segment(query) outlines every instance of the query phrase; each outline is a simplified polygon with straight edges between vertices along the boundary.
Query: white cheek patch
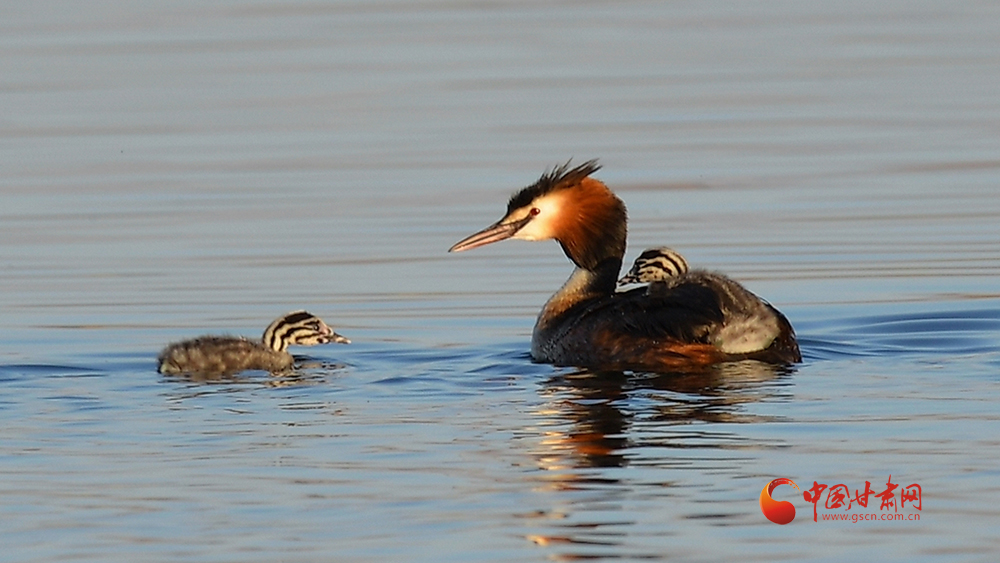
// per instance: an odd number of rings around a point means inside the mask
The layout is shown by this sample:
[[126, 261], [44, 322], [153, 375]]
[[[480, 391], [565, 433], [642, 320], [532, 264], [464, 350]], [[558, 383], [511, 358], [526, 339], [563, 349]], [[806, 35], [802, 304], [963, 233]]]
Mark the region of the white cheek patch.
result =
[[536, 200], [530, 205], [516, 211], [516, 216], [523, 219], [529, 215], [532, 209], [540, 210], [528, 223], [514, 234], [513, 238], [531, 241], [547, 240], [554, 238], [557, 234], [555, 227], [556, 220], [562, 210], [562, 197], [555, 195], [547, 195]]
[[538, 224], [534, 221], [532, 221], [516, 233], [513, 238], [530, 241], [544, 240], [549, 237], [544, 237]]

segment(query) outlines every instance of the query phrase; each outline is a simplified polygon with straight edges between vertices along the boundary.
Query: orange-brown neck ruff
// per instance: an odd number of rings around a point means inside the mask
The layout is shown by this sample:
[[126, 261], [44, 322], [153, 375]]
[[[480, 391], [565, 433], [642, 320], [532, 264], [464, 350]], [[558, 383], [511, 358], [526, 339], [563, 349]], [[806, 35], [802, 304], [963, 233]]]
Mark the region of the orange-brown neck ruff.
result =
[[560, 317], [574, 306], [585, 301], [608, 297], [614, 293], [625, 250], [627, 231], [627, 215], [624, 203], [610, 191], [605, 184], [595, 179], [568, 174], [559, 179], [547, 195], [558, 199], [558, 213], [551, 226], [553, 236], [560, 244], [568, 258], [576, 265], [576, 269], [564, 285], [548, 301], [540, 314], [536, 327], [536, 333], [560, 321]]
[[[619, 262], [615, 270], [616, 276], [625, 252], [627, 233], [627, 217], [625, 205], [602, 182], [588, 177], [581, 180], [574, 186], [567, 189], [563, 200], [565, 206], [556, 222], [556, 236], [566, 255], [579, 267], [595, 272], [609, 259]], [[615, 288], [612, 283], [609, 293]]]
[[576, 269], [564, 285], [547, 301], [537, 320], [533, 337], [533, 354], [536, 358], [549, 356], [541, 350], [557, 336], [567, 322], [572, 322], [578, 305], [611, 297], [614, 293], [625, 250], [627, 231], [627, 218], [625, 206], [601, 181], [583, 177], [574, 184], [559, 191], [562, 195], [559, 215], [553, 230], [567, 257], [576, 265]]

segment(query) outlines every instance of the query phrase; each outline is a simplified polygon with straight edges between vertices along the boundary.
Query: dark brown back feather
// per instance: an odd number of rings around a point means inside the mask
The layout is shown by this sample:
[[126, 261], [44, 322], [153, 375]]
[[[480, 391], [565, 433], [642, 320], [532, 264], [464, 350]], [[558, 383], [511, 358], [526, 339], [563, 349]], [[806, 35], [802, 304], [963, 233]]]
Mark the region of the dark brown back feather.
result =
[[606, 324], [607, 329], [623, 336], [696, 343], [708, 343], [707, 337], [712, 327], [723, 322], [724, 318], [717, 296], [711, 289], [703, 286], [691, 284], [679, 286], [666, 295], [648, 296], [644, 287], [618, 294], [587, 311], [586, 316], [594, 316]]

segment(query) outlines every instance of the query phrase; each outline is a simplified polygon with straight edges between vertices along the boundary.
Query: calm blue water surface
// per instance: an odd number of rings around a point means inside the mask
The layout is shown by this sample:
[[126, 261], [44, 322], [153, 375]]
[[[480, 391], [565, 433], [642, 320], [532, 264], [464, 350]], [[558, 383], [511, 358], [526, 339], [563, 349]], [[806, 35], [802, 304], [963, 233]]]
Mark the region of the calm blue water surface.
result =
[[[319, 561], [821, 560], [992, 561], [1000, 550], [1000, 441], [1000, 95], [1000, 7], [984, 2], [594, 2], [586, 3], [344, 2], [111, 2], [17, 3], [0, 9], [0, 262], [0, 540], [10, 561]], [[782, 309], [798, 328], [805, 361], [791, 370], [738, 362], [698, 375], [588, 373], [530, 363], [528, 347], [535, 314], [572, 268], [555, 243], [510, 242], [450, 256], [449, 245], [501, 217], [509, 194], [568, 158], [602, 158], [601, 177], [631, 210], [629, 262], [647, 246], [670, 244], [695, 266], [725, 271]], [[354, 343], [300, 349], [301, 369], [283, 377], [254, 372], [212, 382], [158, 376], [155, 355], [170, 341], [210, 332], [256, 335], [277, 315], [301, 307], [320, 315]], [[775, 491], [799, 511], [787, 527], [769, 523], [758, 508], [759, 490], [775, 477], [881, 491], [891, 482], [923, 487], [920, 521], [812, 522], [812, 506], [787, 485]]]

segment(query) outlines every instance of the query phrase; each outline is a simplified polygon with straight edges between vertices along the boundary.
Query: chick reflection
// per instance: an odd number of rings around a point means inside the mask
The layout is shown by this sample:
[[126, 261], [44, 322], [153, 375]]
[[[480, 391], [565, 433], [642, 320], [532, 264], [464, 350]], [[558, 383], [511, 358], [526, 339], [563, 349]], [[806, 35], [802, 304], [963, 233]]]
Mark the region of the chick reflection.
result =
[[258, 386], [273, 388], [308, 386], [328, 383], [332, 375], [346, 368], [346, 364], [314, 360], [304, 357], [294, 356], [295, 363], [293, 367], [279, 374], [269, 374], [265, 377], [254, 376], [252, 371], [233, 374], [194, 373], [168, 374], [163, 377], [172, 380], [195, 384], [213, 385], [218, 384]]
[[[745, 413], [742, 406], [775, 393], [773, 383], [794, 369], [750, 360], [714, 365], [699, 372], [666, 374], [582, 371], [559, 375], [547, 381], [543, 393], [552, 399], [538, 413], [548, 419], [538, 462], [546, 469], [560, 469], [594, 467], [622, 467], [628, 464], [629, 450], [643, 445], [643, 439], [637, 437], [634, 428], [637, 424], [674, 425], [694, 422], [725, 423], [761, 422], [763, 417]], [[650, 438], [663, 440], [662, 434], [651, 428]]]

